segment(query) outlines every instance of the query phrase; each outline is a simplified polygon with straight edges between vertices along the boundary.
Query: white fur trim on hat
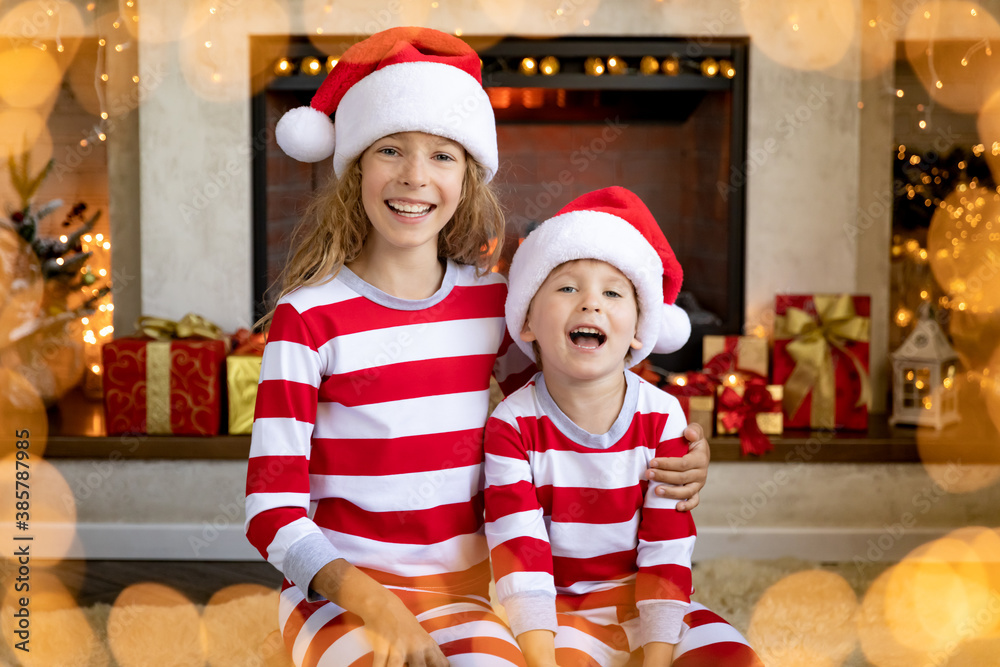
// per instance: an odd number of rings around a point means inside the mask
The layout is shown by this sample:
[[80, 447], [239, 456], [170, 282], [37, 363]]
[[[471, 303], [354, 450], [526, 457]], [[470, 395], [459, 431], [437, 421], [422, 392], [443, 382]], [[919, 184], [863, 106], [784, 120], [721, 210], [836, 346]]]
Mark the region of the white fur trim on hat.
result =
[[490, 100], [479, 82], [457, 67], [435, 62], [406, 62], [387, 66], [370, 74], [354, 85], [344, 95], [335, 113], [336, 147], [334, 154], [334, 170], [339, 175], [374, 142], [383, 137], [400, 132], [420, 131], [448, 138], [461, 144], [488, 172], [487, 180], [492, 179], [498, 167], [498, 157], [495, 120]]
[[675, 304], [662, 304], [659, 335], [653, 347], [653, 352], [659, 354], [667, 354], [678, 350], [689, 340], [691, 333], [691, 323], [689, 315], [680, 307]]
[[[636, 335], [643, 348], [632, 352], [629, 362], [634, 365], [650, 354], [660, 338], [664, 307], [662, 282], [663, 263], [655, 250], [632, 224], [614, 215], [599, 211], [580, 210], [562, 214], [548, 220], [528, 235], [516, 252], [511, 263], [506, 311], [507, 327], [515, 343], [534, 361], [535, 357], [531, 344], [520, 339], [531, 300], [552, 269], [567, 261], [582, 259], [592, 259], [604, 261], [618, 268], [632, 283], [636, 290], [640, 311]], [[691, 323], [686, 323], [688, 336]], [[683, 332], [677, 331], [678, 338]]]
[[291, 109], [281, 117], [275, 128], [275, 137], [278, 144], [286, 154], [299, 161], [310, 163], [321, 161], [333, 155], [335, 146], [335, 132], [334, 125], [329, 116], [318, 110], [308, 106]]

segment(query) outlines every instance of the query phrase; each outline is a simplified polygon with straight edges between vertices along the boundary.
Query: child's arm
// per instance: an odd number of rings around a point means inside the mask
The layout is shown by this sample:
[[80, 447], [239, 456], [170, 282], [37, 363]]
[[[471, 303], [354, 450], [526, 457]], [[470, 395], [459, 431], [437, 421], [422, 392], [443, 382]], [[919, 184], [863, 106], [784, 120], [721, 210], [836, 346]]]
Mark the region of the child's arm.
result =
[[659, 642], [649, 642], [644, 647], [644, 656], [643, 667], [669, 667], [673, 660], [674, 644]]
[[690, 511], [700, 503], [699, 492], [706, 484], [710, 455], [710, 447], [699, 424], [690, 424], [684, 431], [684, 437], [691, 443], [688, 451], [672, 454], [668, 457], [657, 458], [651, 461], [647, 476], [650, 480], [662, 483], [659, 487], [659, 492], [663, 497], [682, 501], [677, 504], [677, 511]]
[[[637, 562], [636, 604], [640, 612], [640, 642], [645, 646], [652, 646], [652, 655], [659, 660], [665, 655], [665, 651], [679, 640], [682, 624], [690, 602], [691, 582], [691, 559], [696, 532], [690, 513], [676, 511], [677, 501], [665, 498], [656, 493], [657, 482], [650, 482], [646, 494], [640, 522]], [[672, 456], [688, 445], [682, 435], [687, 422], [676, 398], [667, 394], [656, 394], [662, 410], [668, 417], [655, 452], [657, 457]], [[645, 665], [669, 665], [669, 662], [653, 662], [648, 654]]]
[[556, 667], [554, 643], [554, 634], [548, 630], [531, 630], [518, 635], [516, 639], [528, 667]]
[[523, 651], [530, 667], [555, 665], [554, 640], [557, 625], [551, 548], [544, 522], [543, 511], [538, 501], [527, 452], [523, 443], [516, 418], [506, 404], [500, 404], [487, 424], [485, 444], [486, 503], [486, 534], [489, 543], [498, 599], [506, 609], [511, 629]]

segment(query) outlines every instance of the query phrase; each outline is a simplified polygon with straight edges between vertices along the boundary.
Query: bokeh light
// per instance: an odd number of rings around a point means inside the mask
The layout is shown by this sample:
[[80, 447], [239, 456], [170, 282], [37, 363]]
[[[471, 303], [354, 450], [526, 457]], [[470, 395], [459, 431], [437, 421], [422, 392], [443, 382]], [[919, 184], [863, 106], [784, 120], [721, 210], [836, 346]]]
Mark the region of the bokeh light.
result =
[[238, 584], [222, 589], [214, 594], [203, 611], [202, 618], [207, 644], [207, 658], [212, 667], [238, 667], [265, 663], [278, 650], [284, 653], [284, 646], [271, 646], [267, 640], [277, 626], [275, 611], [278, 605], [278, 591], [258, 584]]
[[47, 0], [43, 3], [36, 0], [27, 0], [5, 10], [0, 19], [0, 35], [17, 35], [29, 40], [34, 45], [44, 44], [62, 71], [71, 62], [76, 54], [86, 30], [82, 16], [74, 4], [65, 0]]
[[49, 101], [58, 92], [62, 77], [62, 72], [51, 52], [26, 46], [0, 50], [0, 100], [13, 107], [22, 108], [31, 108], [38, 107]]
[[858, 604], [856, 596], [848, 583], [838, 574], [821, 570], [806, 570], [785, 577], [767, 589], [754, 607], [747, 637], [768, 667], [798, 667], [805, 664], [814, 667], [837, 667], [851, 654], [857, 643], [855, 620]]
[[[54, 573], [37, 569], [33, 561], [30, 574], [30, 591], [28, 608], [29, 620], [29, 652], [17, 651], [19, 664], [25, 667], [77, 666], [102, 667], [110, 663], [108, 652], [89, 623], [84, 611], [77, 606], [71, 593]], [[5, 595], [0, 610], [2, 614], [2, 636], [7, 647], [13, 647], [21, 638], [14, 633], [17, 629], [14, 614], [20, 610], [19, 600], [26, 594], [14, 589], [16, 574], [4, 582]]]
[[[3, 457], [14, 456], [18, 448], [16, 443], [27, 440], [29, 453], [32, 458], [43, 455], [46, 448], [48, 433], [48, 419], [44, 403], [32, 385], [17, 372], [8, 368], [0, 367], [0, 460], [7, 460]], [[27, 438], [22, 437], [27, 434]]]
[[[35, 433], [31, 434], [31, 447], [21, 451], [28, 451], [27, 457], [20, 457], [20, 467], [17, 453], [9, 454], [0, 460], [0, 497], [11, 499], [0, 506], [0, 532], [5, 544], [15, 544], [14, 537], [32, 536], [31, 549], [35, 557], [33, 561], [33, 571], [42, 565], [56, 564], [69, 555], [76, 538], [76, 503], [75, 498], [66, 480], [54, 465], [41, 457], [41, 448], [35, 448]], [[30, 494], [26, 505], [19, 507], [14, 500], [16, 492], [25, 490], [25, 484]], [[17, 513], [26, 512], [27, 519]], [[22, 482], [22, 486], [17, 485], [18, 480]]]
[[[945, 537], [922, 545], [884, 573], [873, 583], [865, 597], [859, 617], [859, 630], [863, 650], [868, 660], [879, 667], [922, 664], [977, 665], [986, 663], [955, 661], [964, 652], [964, 645], [995, 638], [1000, 627], [1000, 589], [996, 575], [998, 536], [993, 529], [970, 527], [957, 530]], [[981, 648], [972, 648], [977, 654]]]
[[991, 147], [981, 154], [988, 164], [995, 182], [1000, 183], [1000, 151], [993, 152], [992, 148], [996, 142], [1000, 142], [1000, 90], [996, 90], [984, 103], [978, 117], [977, 123], [980, 142], [986, 147]]
[[854, 39], [857, 30], [858, 20], [854, 3], [849, 0], [818, 0], [808, 3], [801, 3], [794, 0], [777, 0], [770, 2], [757, 2], [741, 3], [743, 20], [753, 42], [770, 58], [780, 64], [795, 70], [822, 70], [835, 66], [843, 59]]
[[169, 586], [151, 583], [140, 583], [128, 587], [119, 594], [108, 617], [107, 632], [108, 641], [115, 659], [121, 667], [137, 667], [149, 665], [202, 665], [205, 660], [200, 616], [196, 607], [187, 597]]
[[[247, 34], [281, 35], [286, 37], [290, 32], [289, 17], [283, 6], [274, 0], [248, 0], [235, 9], [231, 8], [213, 14], [210, 10], [217, 4], [209, 0], [203, 0], [189, 6], [185, 20], [184, 34], [178, 45], [181, 70], [190, 88], [202, 98], [217, 102], [228, 101], [245, 101], [248, 89], [247, 64], [251, 61]], [[271, 49], [285, 53], [287, 37], [268, 40]], [[267, 79], [253, 76], [253, 86], [258, 89]], [[261, 53], [254, 62], [266, 62]], [[269, 68], [273, 60], [266, 63]]]
[[928, 94], [937, 102], [962, 113], [978, 113], [988, 98], [1000, 88], [1000, 69], [991, 53], [990, 44], [1000, 40], [1000, 23], [977, 3], [960, 0], [932, 0], [921, 5], [911, 13], [904, 34], [904, 44], [907, 58]]
[[935, 212], [928, 231], [927, 249], [932, 272], [939, 285], [951, 298], [966, 303], [971, 312], [991, 312], [1000, 306], [1000, 210], [1000, 204], [989, 189], [963, 184], [948, 196]]
[[20, 156], [26, 149], [31, 151], [31, 165], [36, 169], [44, 165], [52, 154], [52, 140], [46, 124], [45, 115], [38, 110], [15, 108], [0, 109], [0, 153], [4, 158], [8, 155]]

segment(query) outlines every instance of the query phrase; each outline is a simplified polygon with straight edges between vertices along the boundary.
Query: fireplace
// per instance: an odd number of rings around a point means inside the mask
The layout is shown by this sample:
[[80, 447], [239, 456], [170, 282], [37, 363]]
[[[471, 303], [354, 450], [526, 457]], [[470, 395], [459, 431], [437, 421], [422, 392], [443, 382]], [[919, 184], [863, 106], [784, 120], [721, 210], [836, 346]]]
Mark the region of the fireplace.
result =
[[[663, 39], [471, 39], [483, 61], [483, 79], [497, 118], [500, 167], [495, 181], [507, 214], [507, 242], [502, 271], [520, 238], [579, 194], [616, 184], [636, 191], [657, 218], [686, 273], [680, 304], [692, 312], [692, 341], [676, 354], [652, 357], [653, 364], [670, 371], [700, 367], [702, 335], [742, 333], [744, 311], [744, 179], [740, 179], [746, 154], [747, 42]], [[289, 237], [313, 189], [331, 175], [331, 160], [308, 166], [285, 156], [273, 141], [273, 126], [287, 109], [308, 103], [325, 73], [327, 62], [357, 38], [293, 40], [285, 56], [276, 57], [268, 38], [252, 38], [252, 54], [274, 61], [255, 64], [254, 70], [279, 74], [254, 88], [253, 137], [264, 140], [254, 155], [254, 291], [258, 312], [262, 312], [267, 289], [277, 276], [287, 256]]]

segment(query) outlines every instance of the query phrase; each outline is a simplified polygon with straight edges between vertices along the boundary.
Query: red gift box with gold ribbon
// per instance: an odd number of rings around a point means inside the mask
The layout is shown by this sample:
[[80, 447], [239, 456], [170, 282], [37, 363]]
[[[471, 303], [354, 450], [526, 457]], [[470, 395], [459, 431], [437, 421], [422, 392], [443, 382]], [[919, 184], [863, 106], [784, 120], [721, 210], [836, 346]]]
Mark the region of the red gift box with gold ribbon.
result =
[[870, 395], [869, 359], [870, 319], [870, 297], [861, 295], [835, 294], [814, 294], [810, 295], [777, 295], [776, 303], [774, 362], [773, 382], [784, 385], [783, 404], [786, 428], [867, 430]]
[[140, 318], [140, 328], [146, 336], [118, 338], [102, 347], [104, 402], [107, 435], [133, 433], [216, 436], [220, 431], [223, 413], [223, 373], [228, 344], [214, 325], [196, 316], [189, 316], [178, 322], [153, 318]]

